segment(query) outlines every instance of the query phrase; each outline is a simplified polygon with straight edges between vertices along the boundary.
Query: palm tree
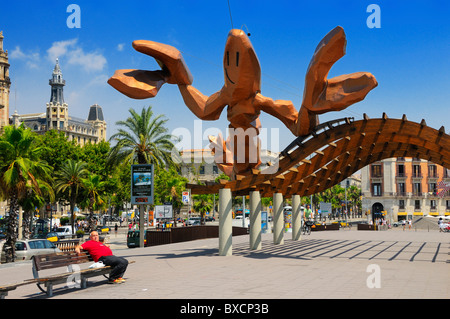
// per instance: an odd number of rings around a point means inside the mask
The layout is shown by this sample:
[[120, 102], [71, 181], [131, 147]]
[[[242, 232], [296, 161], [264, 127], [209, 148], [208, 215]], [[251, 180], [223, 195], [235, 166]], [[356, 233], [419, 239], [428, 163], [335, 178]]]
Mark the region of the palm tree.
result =
[[354, 216], [354, 218], [357, 214], [361, 205], [361, 190], [357, 187], [355, 185], [351, 185], [348, 189], [348, 193], [347, 194], [348, 200], [352, 202], [352, 205], [353, 209], [352, 209]]
[[[120, 128], [117, 133], [111, 136], [110, 141], [114, 141], [117, 143], [111, 149], [108, 155], [107, 165], [134, 164], [152, 164], [163, 169], [165, 165], [176, 166], [172, 157], [172, 152], [174, 149], [174, 142], [176, 138], [168, 133], [168, 129], [165, 126], [168, 120], [161, 115], [154, 117], [150, 105], [147, 109], [144, 107], [139, 115], [133, 108], [129, 109], [131, 116], [124, 121], [117, 121], [116, 125], [124, 127], [124, 129]], [[140, 233], [144, 234], [144, 227], [143, 206], [140, 215]], [[143, 237], [141, 237], [140, 242], [143, 246]]]
[[213, 205], [212, 204], [212, 196], [214, 195], [208, 194], [199, 194], [197, 195], [193, 195], [193, 199], [194, 203], [193, 207], [195, 211], [200, 212], [201, 216], [201, 223], [203, 226], [205, 221], [204, 221], [206, 213], [210, 211], [211, 211]]
[[7, 263], [15, 260], [15, 244], [17, 236], [17, 220], [19, 212], [19, 203], [29, 195], [28, 190], [38, 195], [42, 195], [40, 186], [46, 181], [51, 181], [50, 168], [46, 162], [39, 159], [43, 148], [38, 146], [35, 139], [36, 135], [22, 125], [20, 127], [8, 126], [4, 128], [4, 133], [0, 138], [0, 197], [9, 200], [9, 216], [5, 246], [6, 250], [5, 255]]
[[100, 176], [96, 175], [89, 175], [86, 179], [82, 179], [83, 186], [85, 193], [87, 201], [87, 206], [90, 212], [88, 221], [89, 227], [89, 232], [94, 231], [94, 219], [93, 214], [95, 210], [102, 206], [106, 202], [103, 198], [103, 192], [106, 182], [100, 180]]
[[163, 167], [168, 164], [173, 165], [174, 163], [172, 159], [171, 153], [174, 148], [174, 142], [176, 138], [168, 133], [168, 130], [165, 125], [169, 119], [164, 119], [164, 115], [159, 115], [153, 118], [153, 113], [150, 105], [147, 109], [144, 107], [139, 115], [133, 108], [129, 109], [131, 116], [124, 121], [117, 121], [116, 125], [124, 127], [124, 129], [120, 128], [117, 133], [111, 136], [110, 141], [117, 141], [116, 145], [112, 147], [108, 156], [108, 164], [115, 164], [126, 163], [137, 164], [153, 164], [159, 167]]
[[53, 202], [55, 198], [53, 189], [50, 184], [44, 181], [38, 181], [38, 186], [42, 194], [35, 193], [29, 188], [27, 196], [21, 199], [19, 203], [23, 210], [23, 238], [30, 238], [31, 233], [32, 219], [33, 213], [36, 207], [39, 208], [43, 207], [48, 201]]
[[57, 192], [65, 193], [66, 191], [69, 198], [71, 217], [72, 234], [74, 232], [74, 208], [81, 190], [84, 185], [82, 180], [89, 175], [89, 171], [85, 168], [87, 164], [83, 162], [79, 162], [69, 159], [62, 166], [60, 170], [57, 174], [54, 187]]

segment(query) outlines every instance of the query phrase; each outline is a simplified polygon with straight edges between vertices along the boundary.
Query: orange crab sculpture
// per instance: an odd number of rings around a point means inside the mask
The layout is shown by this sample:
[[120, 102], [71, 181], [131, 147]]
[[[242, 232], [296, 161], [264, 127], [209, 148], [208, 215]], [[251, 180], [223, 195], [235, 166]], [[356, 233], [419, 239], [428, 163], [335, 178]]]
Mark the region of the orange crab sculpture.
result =
[[129, 70], [118, 70], [107, 82], [120, 92], [133, 99], [143, 99], [155, 97], [164, 83], [177, 84], [186, 106], [201, 120], [217, 120], [227, 105], [227, 118], [229, 122], [229, 138], [225, 141], [221, 135], [210, 138], [217, 166], [228, 175], [232, 177], [236, 175], [247, 175], [251, 169], [260, 166], [258, 133], [261, 126], [259, 115], [263, 111], [281, 120], [295, 136], [307, 135], [318, 124], [318, 115], [328, 112], [342, 110], [351, 105], [362, 100], [377, 84], [375, 77], [369, 72], [359, 72], [327, 79], [328, 73], [335, 62], [345, 55], [346, 37], [343, 28], [338, 26], [328, 33], [317, 46], [307, 71], [302, 104], [298, 112], [291, 101], [281, 100], [274, 100], [261, 94], [261, 68], [255, 51], [246, 33], [238, 29], [233, 29], [228, 33], [223, 60], [224, 76], [224, 85], [219, 91], [209, 96], [202, 94], [199, 90], [192, 86], [193, 78], [179, 51], [171, 46], [151, 41], [139, 40], [133, 42], [133, 47], [138, 51], [153, 57], [162, 68], [157, 71]]

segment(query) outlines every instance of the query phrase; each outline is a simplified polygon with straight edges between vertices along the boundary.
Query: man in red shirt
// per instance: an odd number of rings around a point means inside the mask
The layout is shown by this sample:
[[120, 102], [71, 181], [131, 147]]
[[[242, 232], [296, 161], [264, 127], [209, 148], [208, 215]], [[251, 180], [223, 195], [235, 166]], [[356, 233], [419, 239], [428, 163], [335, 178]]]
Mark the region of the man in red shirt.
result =
[[113, 267], [110, 273], [109, 282], [112, 283], [122, 283], [125, 281], [122, 277], [126, 270], [128, 265], [128, 261], [121, 257], [114, 256], [110, 248], [99, 241], [99, 236], [97, 231], [92, 231], [90, 235], [90, 240], [82, 244], [75, 247], [75, 253], [80, 254], [82, 249], [88, 251], [91, 256], [95, 262], [102, 262], [104, 265]]

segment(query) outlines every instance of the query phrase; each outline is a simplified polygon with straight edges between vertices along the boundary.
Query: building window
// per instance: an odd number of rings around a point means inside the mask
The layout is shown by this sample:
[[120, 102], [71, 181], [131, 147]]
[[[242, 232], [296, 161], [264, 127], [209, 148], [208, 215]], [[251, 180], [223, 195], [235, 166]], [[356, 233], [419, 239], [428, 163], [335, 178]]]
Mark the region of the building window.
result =
[[202, 166], [200, 166], [199, 170], [199, 174], [202, 175], [206, 174], [205, 173], [205, 168], [202, 164]]
[[399, 164], [397, 167], [397, 177], [405, 177], [405, 166], [403, 164]]
[[444, 178], [450, 178], [450, 169], [448, 169], [444, 168]]
[[414, 196], [421, 196], [422, 194], [421, 187], [421, 183], [413, 183], [413, 192]]
[[429, 183], [429, 191], [432, 195], [436, 196], [437, 194], [437, 184], [433, 182], [434, 183]]
[[413, 165], [413, 177], [421, 177], [421, 166], [419, 165]]
[[429, 165], [428, 168], [428, 173], [429, 177], [435, 178], [439, 177], [437, 175], [437, 169], [436, 165]]
[[213, 167], [213, 174], [218, 174], [218, 168], [215, 164]]
[[399, 200], [399, 209], [404, 210], [405, 208], [405, 200]]
[[372, 170], [372, 177], [382, 177], [382, 166], [378, 164], [374, 165], [373, 164], [371, 168]]
[[414, 206], [415, 210], [420, 210], [421, 205], [420, 204], [420, 200], [415, 200], [414, 202]]
[[436, 210], [437, 208], [436, 200], [430, 200], [430, 206], [431, 210]]
[[60, 128], [61, 130], [64, 129], [64, 122], [60, 122]]
[[398, 183], [398, 195], [401, 196], [406, 196], [405, 183]]
[[380, 183], [375, 183], [373, 184], [372, 185], [372, 195], [375, 196], [382, 196], [381, 185]]
[[447, 211], [450, 210], [450, 200], [446, 200], [446, 209]]

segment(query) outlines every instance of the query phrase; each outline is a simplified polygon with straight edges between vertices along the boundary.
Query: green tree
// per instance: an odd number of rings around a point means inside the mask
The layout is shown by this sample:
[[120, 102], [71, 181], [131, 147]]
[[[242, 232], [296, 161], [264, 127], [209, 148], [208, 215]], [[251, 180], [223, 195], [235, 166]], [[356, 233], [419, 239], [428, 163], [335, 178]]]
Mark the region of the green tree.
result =
[[41, 157], [44, 160], [52, 167], [54, 171], [59, 171], [61, 167], [68, 159], [72, 159], [78, 161], [81, 153], [81, 148], [74, 140], [68, 141], [66, 136], [64, 132], [59, 131], [55, 130], [49, 130], [44, 135], [40, 135], [37, 137], [39, 145], [42, 145], [43, 149]]
[[[124, 121], [119, 121], [115, 124], [120, 127], [117, 133], [111, 136], [110, 141], [116, 142], [109, 152], [107, 162], [109, 166], [128, 164], [152, 164], [156, 167], [170, 166], [174, 165], [171, 154], [174, 148], [175, 136], [168, 134], [168, 130], [165, 126], [168, 120], [162, 115], [154, 117], [150, 105], [147, 109], [144, 107], [139, 115], [133, 108], [129, 109], [131, 116]], [[144, 234], [144, 219], [143, 214], [140, 214], [140, 233]], [[144, 237], [140, 236], [140, 246], [143, 247]]]
[[213, 204], [212, 206], [212, 201], [213, 195], [209, 194], [198, 194], [192, 196], [194, 202], [193, 207], [195, 211], [200, 213], [201, 215], [201, 224], [203, 225], [205, 222], [205, 216], [207, 212], [211, 211]]
[[356, 215], [361, 209], [361, 204], [362, 206], [361, 199], [361, 190], [357, 187], [353, 185], [348, 188], [347, 189], [347, 197], [349, 201], [351, 201], [353, 209], [352, 210], [356, 217]]
[[40, 193], [34, 192], [30, 189], [27, 190], [27, 195], [19, 201], [19, 203], [23, 210], [23, 223], [22, 221], [23, 229], [23, 238], [30, 238], [31, 232], [32, 220], [33, 214], [36, 208], [40, 208], [44, 206], [48, 202], [53, 202], [55, 198], [53, 189], [50, 184], [44, 181], [38, 180], [38, 186], [41, 192]]
[[116, 125], [124, 128], [119, 128], [117, 133], [111, 136], [110, 141], [117, 143], [109, 151], [108, 160], [109, 164], [129, 163], [136, 164], [153, 164], [158, 167], [170, 166], [174, 164], [171, 153], [174, 148], [174, 142], [176, 138], [168, 133], [168, 129], [165, 126], [168, 120], [164, 118], [164, 115], [158, 115], [154, 117], [150, 105], [147, 109], [144, 107], [139, 115], [133, 108], [129, 110], [131, 116], [124, 121], [117, 121]]
[[17, 236], [17, 220], [19, 212], [19, 203], [29, 195], [28, 190], [38, 195], [42, 195], [40, 186], [45, 183], [51, 180], [49, 165], [41, 159], [41, 153], [44, 149], [36, 143], [36, 135], [22, 125], [20, 127], [8, 126], [4, 127], [4, 133], [0, 138], [0, 197], [9, 201], [10, 210], [8, 219], [8, 223], [5, 246], [6, 250], [5, 255], [7, 263], [15, 260], [15, 244]]
[[155, 175], [155, 203], [160, 205], [166, 202], [171, 202], [173, 207], [175, 218], [178, 213], [179, 215], [182, 205], [183, 207], [182, 198], [182, 193], [186, 188], [186, 184], [188, 181], [188, 179], [180, 175], [176, 169], [173, 167], [167, 170], [160, 168], [156, 168]]
[[89, 172], [86, 168], [86, 163], [73, 160], [69, 158], [64, 164], [56, 176], [54, 189], [58, 192], [64, 193], [69, 199], [70, 208], [71, 216], [71, 221], [72, 231], [74, 234], [74, 209], [78, 199], [80, 192], [83, 188], [83, 179], [89, 175]]
[[89, 210], [89, 217], [88, 222], [89, 228], [89, 232], [93, 231], [95, 226], [94, 217], [94, 211], [97, 210], [105, 204], [104, 196], [103, 193], [106, 182], [102, 181], [99, 175], [91, 174], [87, 178], [83, 178], [82, 181], [84, 191], [85, 199], [83, 203], [82, 207], [87, 207]]

